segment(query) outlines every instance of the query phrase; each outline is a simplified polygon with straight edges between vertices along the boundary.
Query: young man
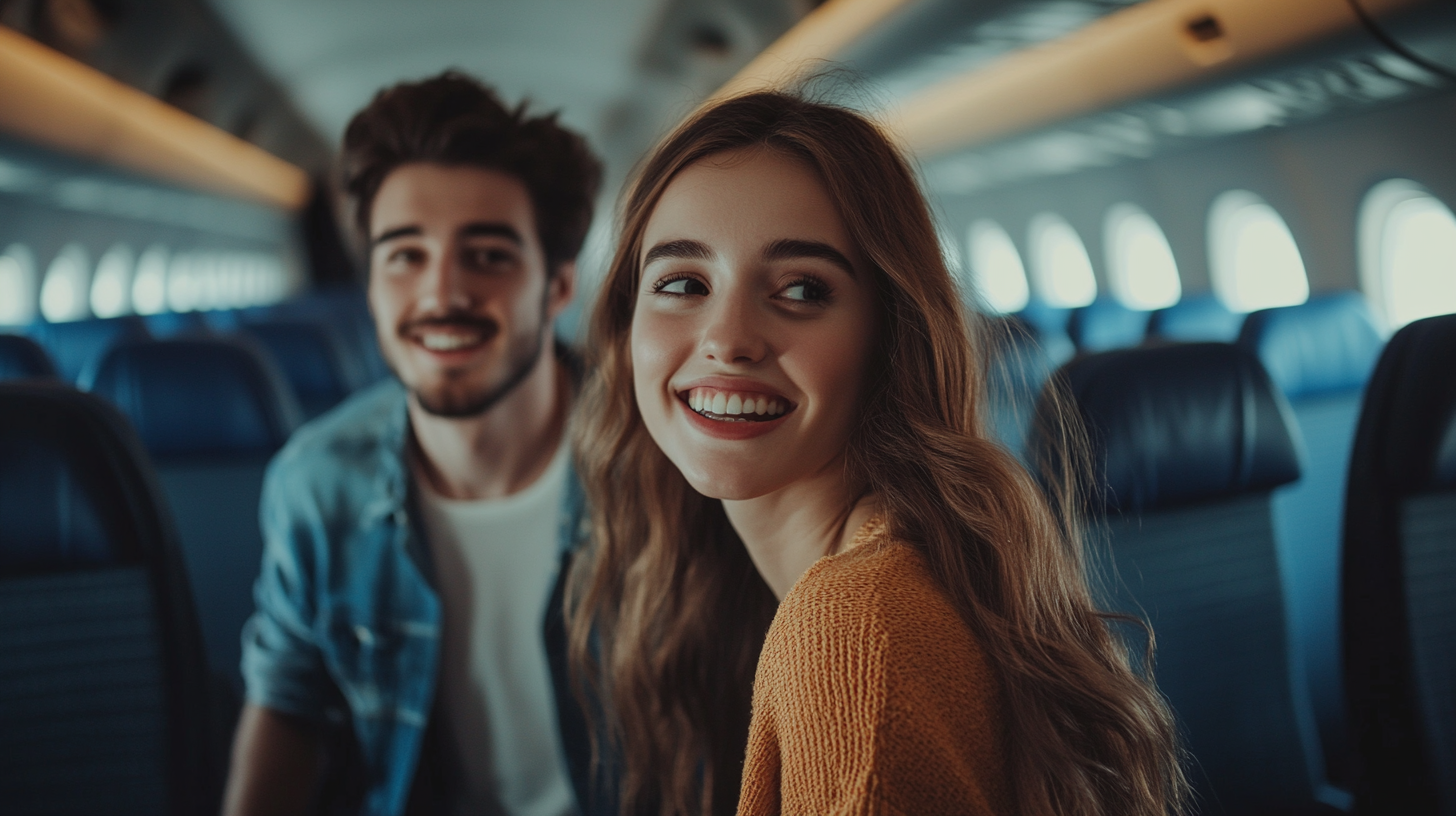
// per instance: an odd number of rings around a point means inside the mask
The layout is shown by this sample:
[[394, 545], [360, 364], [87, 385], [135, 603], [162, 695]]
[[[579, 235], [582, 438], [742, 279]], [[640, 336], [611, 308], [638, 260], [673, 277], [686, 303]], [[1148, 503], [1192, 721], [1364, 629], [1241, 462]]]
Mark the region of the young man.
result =
[[[378, 814], [425, 812], [559, 816], [586, 811], [588, 747], [564, 672], [560, 581], [583, 520], [562, 431], [574, 387], [569, 364], [553, 346], [552, 322], [574, 294], [575, 261], [591, 219], [601, 169], [581, 138], [546, 117], [504, 107], [489, 89], [458, 73], [384, 90], [351, 122], [344, 139], [346, 186], [370, 254], [369, 298], [380, 345], [398, 380], [373, 388], [298, 432], [269, 468], [261, 512], [266, 544], [254, 615], [244, 632], [243, 670], [248, 688], [224, 804], [227, 814], [288, 814], [320, 808]], [[351, 760], [323, 750], [329, 733], [345, 734]]]

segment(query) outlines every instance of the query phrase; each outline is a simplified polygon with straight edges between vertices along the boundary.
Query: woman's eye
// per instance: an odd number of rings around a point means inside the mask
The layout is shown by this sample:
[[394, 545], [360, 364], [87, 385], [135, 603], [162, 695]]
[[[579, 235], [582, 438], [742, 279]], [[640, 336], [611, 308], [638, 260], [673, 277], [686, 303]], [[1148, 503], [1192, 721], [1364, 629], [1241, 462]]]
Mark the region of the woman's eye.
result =
[[684, 277], [661, 282], [653, 289], [654, 293], [678, 295], [708, 295], [708, 289], [703, 282], [695, 278]]
[[827, 287], [818, 281], [810, 279], [796, 280], [787, 286], [782, 292], [780, 296], [787, 300], [806, 303], [821, 303], [828, 299], [829, 292]]

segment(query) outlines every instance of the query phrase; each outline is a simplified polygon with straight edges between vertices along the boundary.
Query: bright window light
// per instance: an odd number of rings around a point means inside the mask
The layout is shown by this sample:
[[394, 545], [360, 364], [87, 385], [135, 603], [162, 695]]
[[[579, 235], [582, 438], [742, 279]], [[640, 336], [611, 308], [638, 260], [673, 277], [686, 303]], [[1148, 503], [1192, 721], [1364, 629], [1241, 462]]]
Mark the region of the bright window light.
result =
[[91, 310], [97, 317], [106, 318], [127, 314], [131, 309], [131, 288], [135, 257], [131, 248], [124, 244], [116, 244], [101, 257], [91, 284], [90, 297]]
[[1175, 259], [1165, 235], [1154, 219], [1143, 210], [1129, 203], [1122, 203], [1111, 208], [1106, 216], [1104, 228], [1109, 280], [1114, 297], [1123, 305], [1134, 310], [1149, 311], [1173, 306], [1181, 298], [1181, 285]]
[[1361, 270], [1363, 288], [1391, 329], [1397, 329], [1410, 322], [1427, 317], [1456, 312], [1456, 218], [1448, 207], [1418, 184], [1404, 179], [1393, 179], [1377, 185], [1367, 195], [1360, 212]]
[[973, 290], [991, 311], [1004, 314], [1020, 311], [1029, 302], [1029, 288], [1025, 269], [1021, 257], [1007, 232], [999, 224], [989, 220], [978, 220], [971, 225], [968, 233], [969, 263]]
[[135, 312], [144, 315], [157, 314], [167, 310], [167, 279], [170, 253], [166, 247], [161, 245], [153, 245], [144, 252], [137, 262], [132, 284], [132, 304]]
[[90, 315], [89, 296], [91, 271], [89, 254], [80, 244], [72, 243], [63, 247], [49, 265], [41, 290], [40, 305], [42, 314], [49, 322], [64, 322], [84, 319]]
[[189, 312], [195, 310], [198, 297], [198, 283], [194, 275], [197, 257], [195, 252], [174, 253], [168, 266], [166, 285], [166, 306], [172, 312]]
[[1209, 242], [1210, 268], [1214, 291], [1232, 312], [1245, 313], [1263, 309], [1302, 304], [1308, 299], [1309, 289], [1306, 271], [1300, 252], [1288, 227], [1280, 215], [1260, 197], [1248, 191], [1236, 190], [1223, 193], [1214, 202], [1209, 214]]
[[0, 325], [17, 326], [27, 324], [34, 320], [37, 311], [35, 269], [35, 257], [24, 244], [12, 244], [0, 257]]
[[1097, 295], [1097, 286], [1090, 258], [1080, 237], [1072, 226], [1063, 218], [1053, 213], [1041, 213], [1031, 220], [1029, 231], [1032, 273], [1038, 293], [1048, 305], [1058, 308], [1077, 308], [1091, 303]]

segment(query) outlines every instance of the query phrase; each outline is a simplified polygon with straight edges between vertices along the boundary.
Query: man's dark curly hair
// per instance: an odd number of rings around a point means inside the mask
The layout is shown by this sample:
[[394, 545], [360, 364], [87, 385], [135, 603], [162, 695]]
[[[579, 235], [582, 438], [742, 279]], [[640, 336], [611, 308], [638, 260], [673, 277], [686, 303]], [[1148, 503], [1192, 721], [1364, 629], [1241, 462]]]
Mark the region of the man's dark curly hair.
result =
[[468, 75], [452, 70], [419, 82], [401, 83], [381, 91], [348, 123], [343, 144], [343, 183], [353, 211], [355, 226], [366, 243], [369, 236], [369, 219], [373, 201], [387, 175], [402, 164], [417, 162], [483, 167], [511, 175], [522, 182], [531, 196], [539, 236], [550, 273], [577, 256], [592, 220], [593, 206], [601, 178], [601, 165], [582, 137], [558, 125], [556, 113], [529, 117], [526, 101], [509, 110], [491, 89]]

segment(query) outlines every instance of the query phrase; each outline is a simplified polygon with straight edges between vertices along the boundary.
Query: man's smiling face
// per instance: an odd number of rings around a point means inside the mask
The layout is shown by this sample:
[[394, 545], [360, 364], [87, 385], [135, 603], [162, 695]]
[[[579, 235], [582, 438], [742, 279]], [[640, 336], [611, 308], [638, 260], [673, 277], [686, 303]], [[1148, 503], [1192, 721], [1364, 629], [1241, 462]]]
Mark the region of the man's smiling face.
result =
[[546, 346], [551, 321], [570, 298], [573, 278], [569, 264], [550, 277], [538, 234], [531, 198], [524, 184], [513, 176], [485, 168], [413, 162], [393, 170], [382, 183], [370, 209], [370, 302], [383, 355], [423, 409], [442, 416], [472, 416], [487, 410], [527, 375]]

